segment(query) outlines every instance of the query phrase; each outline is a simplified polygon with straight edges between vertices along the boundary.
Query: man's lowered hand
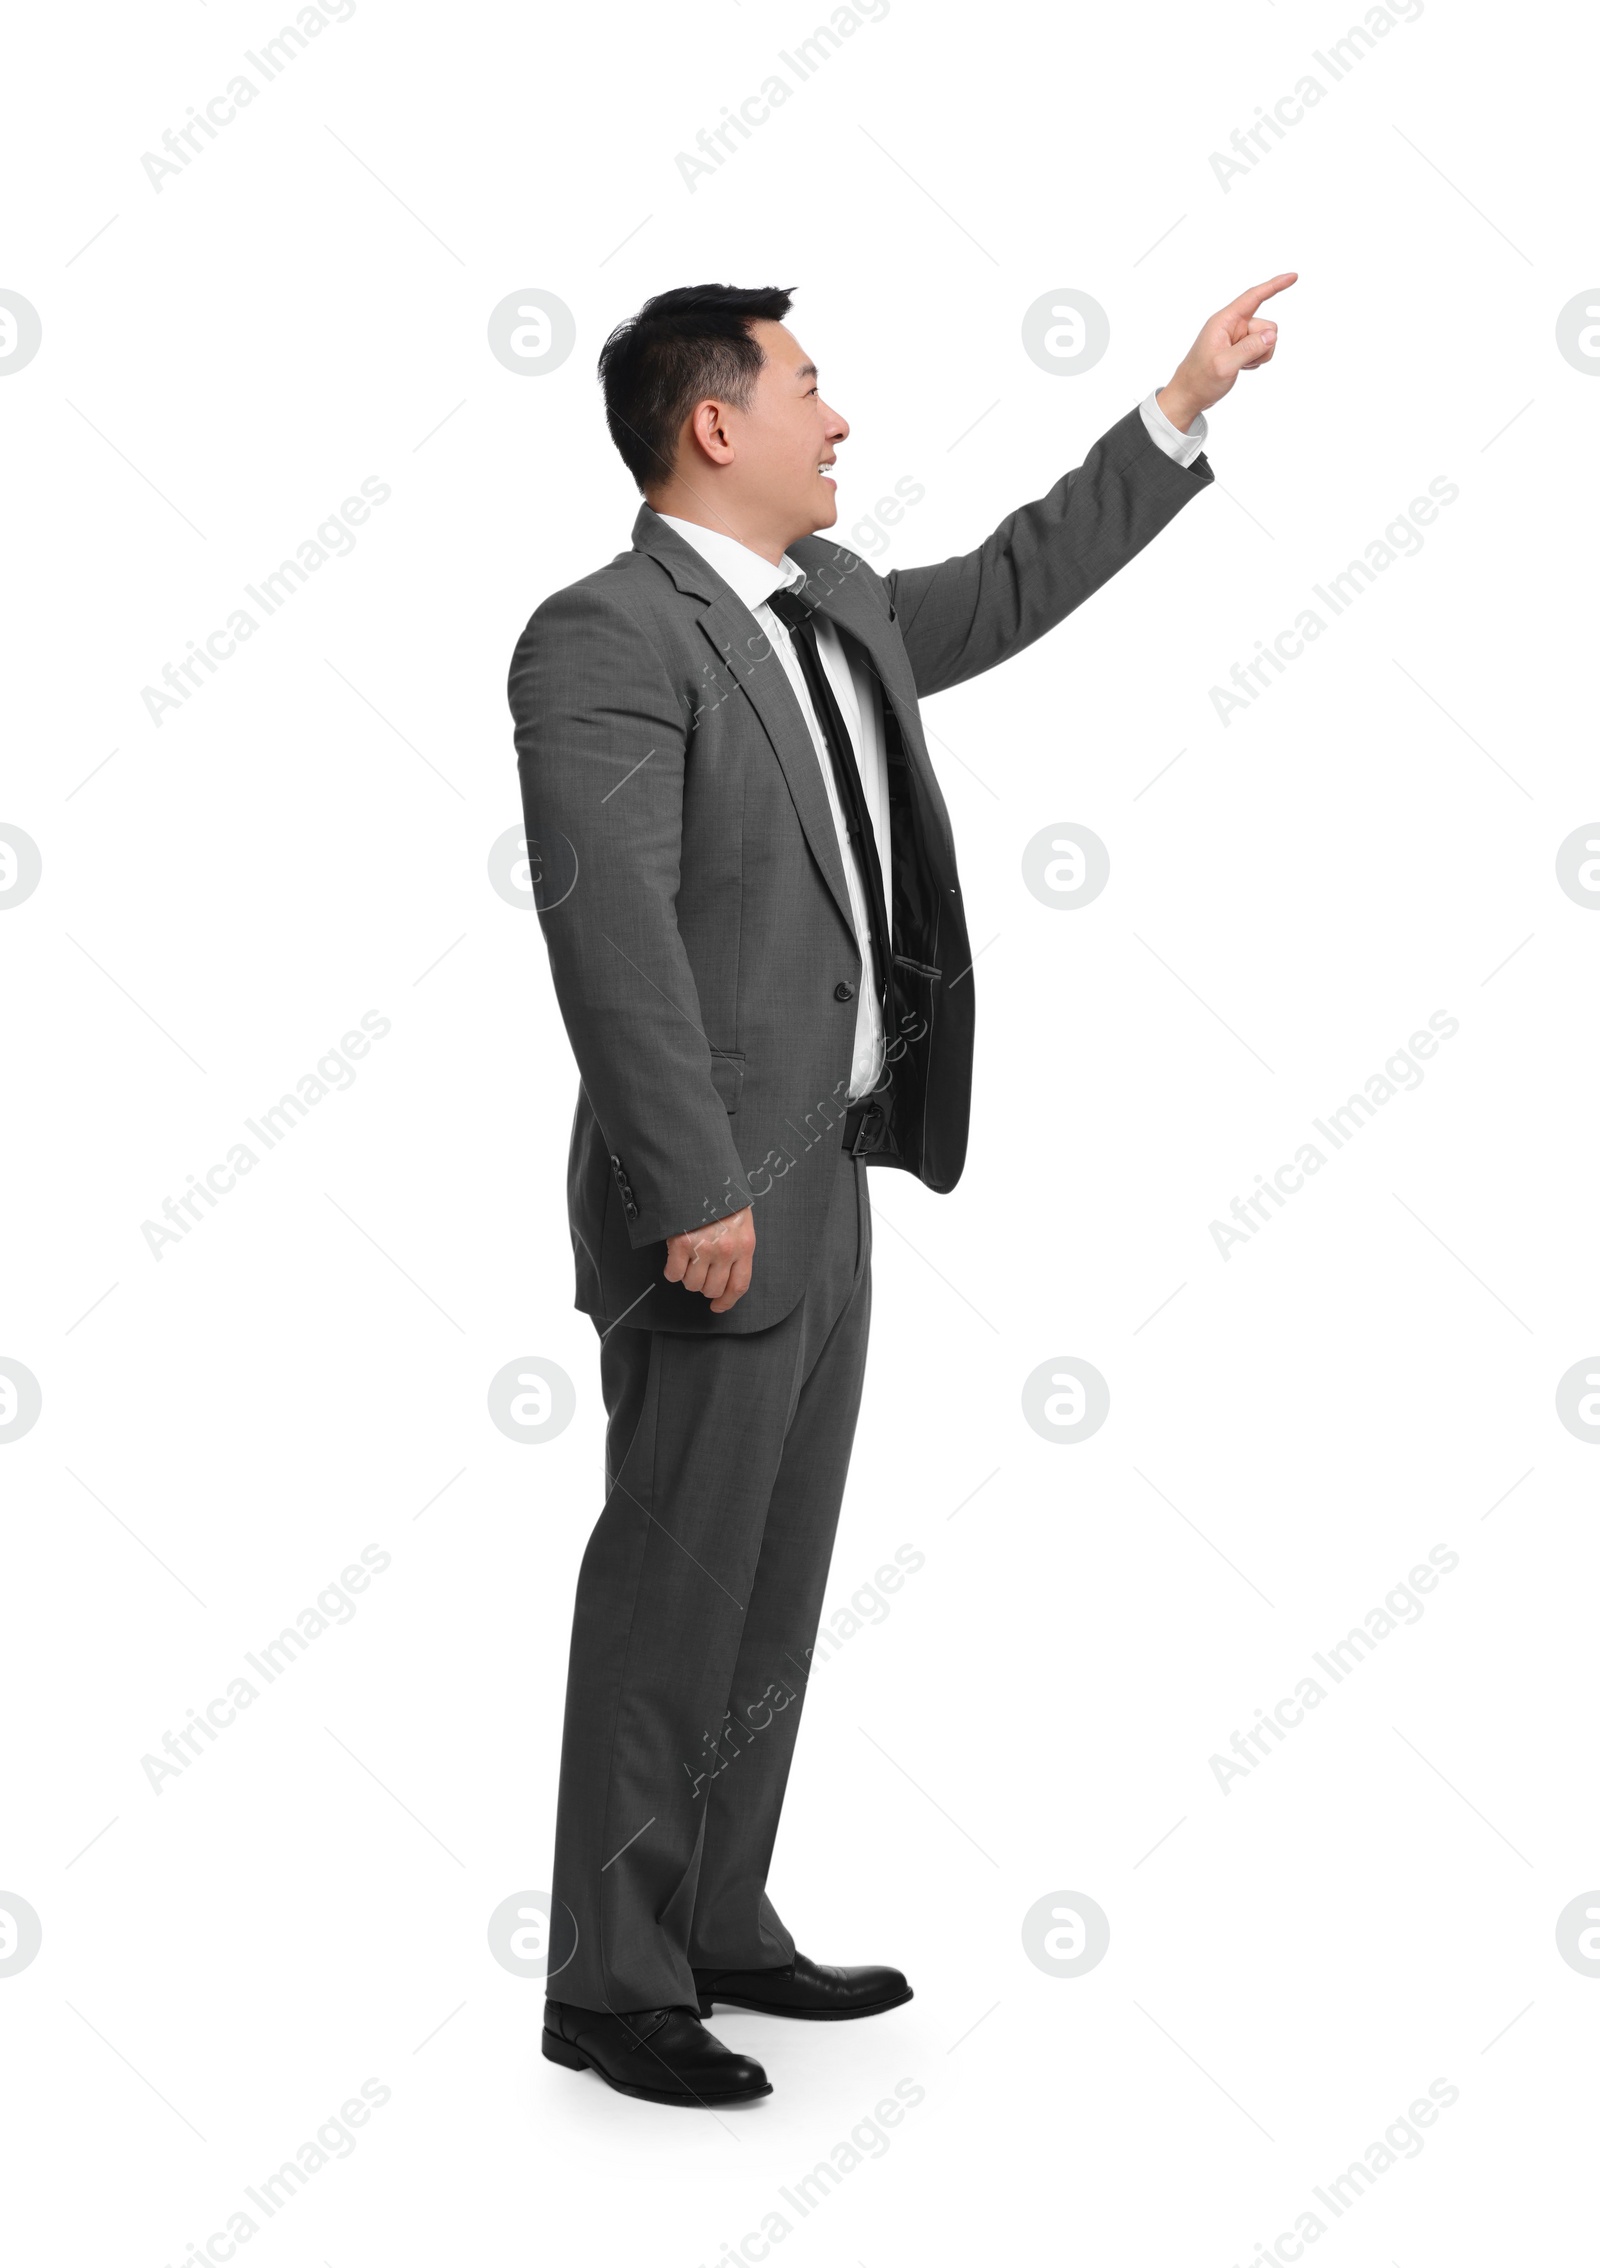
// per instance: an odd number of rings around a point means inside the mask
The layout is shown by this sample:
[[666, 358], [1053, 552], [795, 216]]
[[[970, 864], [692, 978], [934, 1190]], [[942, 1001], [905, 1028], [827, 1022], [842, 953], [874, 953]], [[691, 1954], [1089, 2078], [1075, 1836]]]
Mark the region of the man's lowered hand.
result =
[[668, 1237], [664, 1277], [671, 1282], [681, 1282], [687, 1291], [703, 1293], [711, 1304], [711, 1312], [718, 1315], [731, 1309], [750, 1287], [756, 1241], [752, 1207], [748, 1207], [698, 1228]]

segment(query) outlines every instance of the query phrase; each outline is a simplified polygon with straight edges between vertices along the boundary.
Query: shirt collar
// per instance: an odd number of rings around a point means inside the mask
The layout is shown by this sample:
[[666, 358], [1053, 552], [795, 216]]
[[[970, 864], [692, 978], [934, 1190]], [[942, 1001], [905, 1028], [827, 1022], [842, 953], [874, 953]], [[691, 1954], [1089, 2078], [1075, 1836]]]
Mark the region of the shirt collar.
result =
[[766, 601], [778, 587], [792, 588], [806, 581], [804, 568], [786, 554], [777, 566], [730, 536], [667, 514], [659, 517], [688, 543], [750, 609]]

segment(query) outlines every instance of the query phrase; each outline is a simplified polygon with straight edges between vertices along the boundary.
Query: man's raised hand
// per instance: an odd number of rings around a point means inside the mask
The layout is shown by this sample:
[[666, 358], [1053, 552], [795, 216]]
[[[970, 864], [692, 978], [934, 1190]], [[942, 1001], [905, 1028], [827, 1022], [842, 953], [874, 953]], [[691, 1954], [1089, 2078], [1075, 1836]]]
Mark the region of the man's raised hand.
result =
[[1248, 290], [1208, 320], [1167, 386], [1156, 395], [1158, 406], [1178, 430], [1187, 432], [1197, 415], [1209, 409], [1230, 391], [1241, 371], [1262, 367], [1272, 359], [1277, 337], [1277, 324], [1256, 312], [1266, 300], [1295, 283], [1299, 272], [1290, 270]]

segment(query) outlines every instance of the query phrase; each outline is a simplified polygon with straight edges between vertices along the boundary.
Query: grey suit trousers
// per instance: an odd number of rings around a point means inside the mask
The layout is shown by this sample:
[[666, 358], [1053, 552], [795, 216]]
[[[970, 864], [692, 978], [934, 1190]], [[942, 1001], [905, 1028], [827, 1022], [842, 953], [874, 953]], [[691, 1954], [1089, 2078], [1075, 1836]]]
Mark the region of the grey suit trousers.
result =
[[608, 1415], [605, 1502], [580, 1567], [571, 1645], [553, 1874], [557, 1929], [576, 1948], [548, 1985], [554, 1997], [577, 2006], [621, 2011], [696, 2004], [692, 1967], [748, 1969], [783, 1965], [795, 1949], [765, 1887], [800, 1716], [862, 1391], [870, 1317], [871, 1220], [865, 1162], [837, 1149], [821, 1247], [800, 1302], [779, 1321], [756, 1333], [703, 1336], [619, 1325], [601, 1333], [602, 1386]]

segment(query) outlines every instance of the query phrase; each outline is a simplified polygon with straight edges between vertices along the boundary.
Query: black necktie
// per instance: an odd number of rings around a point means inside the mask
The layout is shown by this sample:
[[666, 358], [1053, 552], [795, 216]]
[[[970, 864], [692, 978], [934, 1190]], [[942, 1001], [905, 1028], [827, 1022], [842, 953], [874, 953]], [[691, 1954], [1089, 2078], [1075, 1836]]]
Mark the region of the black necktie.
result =
[[883, 896], [882, 871], [874, 829], [851, 742], [821, 660], [816, 634], [802, 586], [776, 590], [766, 602], [790, 631], [803, 676], [828, 749], [840, 803], [867, 899], [874, 982], [887, 1033], [889, 1014], [890, 943], [892, 932]]

